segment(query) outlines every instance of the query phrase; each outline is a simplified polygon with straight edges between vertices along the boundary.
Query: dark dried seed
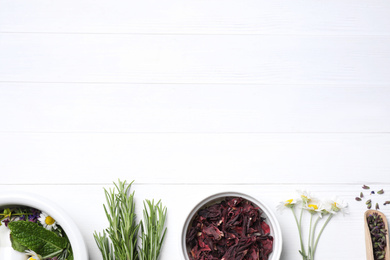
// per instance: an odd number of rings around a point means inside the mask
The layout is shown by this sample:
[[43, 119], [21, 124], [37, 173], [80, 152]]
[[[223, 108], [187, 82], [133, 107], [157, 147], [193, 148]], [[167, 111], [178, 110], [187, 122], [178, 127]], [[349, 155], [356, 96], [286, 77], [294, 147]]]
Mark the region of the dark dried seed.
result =
[[362, 188], [365, 189], [370, 189], [370, 187], [366, 185], [363, 185]]
[[366, 201], [366, 205], [371, 204], [371, 199], [370, 199]]
[[375, 207], [377, 211], [378, 209], [379, 211], [379, 204], [377, 202]]
[[356, 201], [360, 201], [363, 200], [359, 197], [356, 197], [355, 199]]
[[364, 196], [362, 192], [360, 194], [360, 198], [363, 198]]
[[382, 205], [385, 205], [390, 204], [390, 201], [384, 201], [386, 202]]

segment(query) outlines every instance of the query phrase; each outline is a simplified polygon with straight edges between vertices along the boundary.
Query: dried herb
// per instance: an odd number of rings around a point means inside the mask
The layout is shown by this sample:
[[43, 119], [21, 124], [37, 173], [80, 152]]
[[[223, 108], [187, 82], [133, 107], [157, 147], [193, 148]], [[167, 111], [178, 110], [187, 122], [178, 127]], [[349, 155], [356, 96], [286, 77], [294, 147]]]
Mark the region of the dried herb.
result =
[[192, 260], [204, 260], [202, 259], [215, 260], [222, 259], [227, 260], [244, 259], [263, 260], [267, 260], [273, 249], [273, 238], [270, 234], [270, 228], [263, 217], [261, 209], [257, 207], [247, 200], [240, 197], [226, 197], [222, 202], [216, 203], [198, 211], [186, 236], [186, 244], [190, 247], [189, 258]]
[[365, 189], [370, 189], [370, 187], [366, 185], [363, 185], [362, 188]]
[[385, 224], [381, 216], [378, 214], [374, 212], [375, 213], [368, 215], [367, 220], [371, 236], [372, 243], [373, 247], [374, 257], [375, 260], [383, 259], [385, 258], [386, 238], [387, 231], [385, 228]]
[[382, 189], [378, 191], [377, 190], [377, 194], [384, 194], [384, 190]]

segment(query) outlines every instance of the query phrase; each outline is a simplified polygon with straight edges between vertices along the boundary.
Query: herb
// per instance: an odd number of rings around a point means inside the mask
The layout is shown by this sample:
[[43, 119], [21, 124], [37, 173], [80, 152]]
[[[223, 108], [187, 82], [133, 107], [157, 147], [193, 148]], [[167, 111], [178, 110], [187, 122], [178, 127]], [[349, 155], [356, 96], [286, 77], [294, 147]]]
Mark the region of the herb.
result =
[[[114, 183], [115, 189], [104, 190], [107, 204], [103, 206], [110, 226], [101, 233], [94, 232], [95, 241], [99, 249], [104, 260], [157, 260], [160, 252], [167, 228], [164, 228], [167, 211], [166, 207], [163, 207], [160, 201], [156, 204], [152, 201], [146, 200], [144, 212], [144, 218], [145, 226], [142, 221], [137, 223], [135, 211], [135, 207], [134, 192], [130, 192], [132, 181], [129, 185], [119, 180], [118, 184]], [[137, 249], [138, 234], [141, 230], [140, 239], [141, 237], [141, 246]]]
[[[339, 212], [346, 213], [348, 205], [342, 201], [337, 199], [335, 200], [328, 200], [323, 203], [319, 200], [313, 197], [310, 193], [306, 192], [300, 192], [300, 196], [299, 199], [291, 199], [281, 202], [278, 207], [280, 210], [288, 208], [292, 211], [298, 230], [301, 249], [298, 251], [301, 255], [303, 260], [314, 260], [315, 256], [316, 249], [320, 238], [325, 228], [334, 215]], [[309, 230], [308, 235], [308, 241], [306, 248], [303, 241], [303, 227], [302, 218], [304, 211], [310, 214]], [[319, 231], [317, 237], [315, 237], [316, 232], [318, 224], [322, 221], [325, 221]], [[296, 211], [297, 206], [301, 206], [299, 218], [298, 217]], [[323, 216], [325, 216], [328, 215], [327, 219], [324, 220]], [[316, 215], [316, 219], [313, 225], [313, 219]], [[358, 196], [355, 200], [359, 200]]]
[[31, 222], [27, 221], [15, 221], [8, 224], [11, 231], [12, 240], [20, 245], [26, 247], [20, 252], [24, 252], [27, 248], [32, 250], [38, 254], [44, 259], [57, 256], [66, 248], [67, 244], [67, 238], [57, 236], [56, 234], [40, 226], [36, 223]]
[[222, 202], [211, 205], [198, 211], [186, 235], [186, 244], [190, 247], [189, 257], [191, 260], [208, 259], [243, 259], [266, 260], [273, 249], [273, 238], [270, 234], [270, 228], [263, 217], [261, 209], [254, 205], [246, 199], [234, 197], [226, 197]]
[[[375, 203], [375, 209], [378, 210], [379, 210], [379, 203], [376, 203], [374, 201], [375, 196], [369, 196], [374, 199], [369, 199], [365, 201], [365, 202], [367, 209], [371, 209], [374, 204]], [[362, 201], [362, 199], [364, 196], [363, 192], [360, 192], [360, 196], [355, 198], [356, 201]], [[385, 193], [386, 192], [382, 189], [381, 189], [377, 191], [376, 194], [381, 195]], [[362, 188], [367, 190], [371, 188], [370, 187], [365, 185], [363, 185]], [[390, 204], [390, 201], [387, 201], [382, 204], [385, 205]], [[370, 195], [375, 195], [375, 191], [370, 191]]]
[[134, 192], [130, 193], [131, 186], [133, 182], [127, 185], [123, 182], [118, 181], [118, 185], [114, 183], [116, 189], [105, 190], [104, 188], [107, 205], [103, 205], [109, 223], [109, 227], [103, 231], [103, 234], [94, 233], [95, 240], [102, 254], [104, 260], [123, 259], [130, 260], [137, 259], [138, 255], [137, 250], [137, 235], [139, 226], [136, 222], [135, 206], [134, 197]]
[[71, 246], [69, 240], [61, 226], [49, 215], [36, 209], [28, 207], [16, 207], [14, 208], [5, 208], [1, 214], [1, 220], [0, 224], [3, 223], [11, 230], [10, 238], [13, 249], [31, 256], [41, 259], [73, 260], [73, 255]]
[[157, 260], [159, 256], [161, 247], [163, 243], [167, 229], [164, 227], [167, 211], [166, 207], [161, 206], [161, 200], [156, 204], [152, 201], [146, 200], [146, 204], [144, 201], [144, 212], [143, 210], [144, 218], [144, 222], [141, 221], [141, 246], [139, 249], [139, 260]]
[[385, 224], [382, 218], [379, 214], [374, 212], [375, 213], [368, 215], [367, 220], [371, 236], [372, 243], [373, 247], [374, 257], [375, 260], [383, 259], [385, 258], [386, 238], [387, 231], [385, 228]]

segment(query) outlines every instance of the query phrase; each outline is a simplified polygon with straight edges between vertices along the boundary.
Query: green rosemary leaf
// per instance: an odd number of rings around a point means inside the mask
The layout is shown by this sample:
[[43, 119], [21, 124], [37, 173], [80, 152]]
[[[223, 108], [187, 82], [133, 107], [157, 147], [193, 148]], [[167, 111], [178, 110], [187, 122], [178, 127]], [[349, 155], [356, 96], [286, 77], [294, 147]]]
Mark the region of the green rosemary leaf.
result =
[[105, 260], [138, 260], [137, 243], [137, 239], [139, 227], [140, 224], [136, 224], [135, 204], [134, 199], [134, 192], [130, 193], [132, 182], [128, 184], [119, 180], [118, 183], [114, 183], [115, 189], [106, 190], [104, 188], [107, 205], [103, 205], [105, 213], [109, 223], [109, 227], [103, 231], [103, 235], [97, 234], [95, 231], [95, 240], [100, 250], [102, 255]]
[[160, 251], [166, 234], [167, 228], [164, 228], [165, 224], [166, 217], [167, 211], [166, 207], [163, 207], [160, 200], [155, 205], [153, 200], [145, 200], [144, 203], [144, 222], [141, 221], [141, 245], [139, 251], [140, 260], [157, 260], [160, 254]]

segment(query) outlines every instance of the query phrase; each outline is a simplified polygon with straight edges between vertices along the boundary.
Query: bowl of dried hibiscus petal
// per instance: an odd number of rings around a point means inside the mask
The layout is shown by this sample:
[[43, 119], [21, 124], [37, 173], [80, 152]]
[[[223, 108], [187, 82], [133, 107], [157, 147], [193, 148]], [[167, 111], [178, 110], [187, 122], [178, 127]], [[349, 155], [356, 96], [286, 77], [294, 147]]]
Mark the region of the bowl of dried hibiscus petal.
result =
[[234, 192], [224, 192], [210, 196], [198, 203], [190, 213], [184, 223], [181, 242], [184, 259], [189, 260], [231, 260], [235, 259], [250, 260], [279, 260], [282, 249], [282, 235], [279, 223], [271, 210], [262, 202], [252, 197], [242, 193]]

